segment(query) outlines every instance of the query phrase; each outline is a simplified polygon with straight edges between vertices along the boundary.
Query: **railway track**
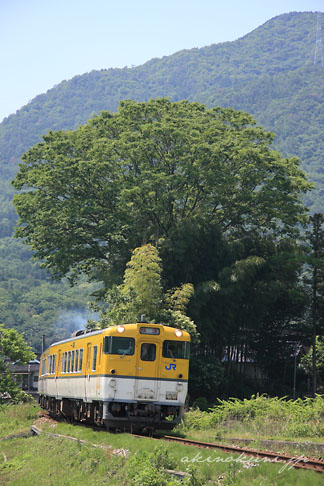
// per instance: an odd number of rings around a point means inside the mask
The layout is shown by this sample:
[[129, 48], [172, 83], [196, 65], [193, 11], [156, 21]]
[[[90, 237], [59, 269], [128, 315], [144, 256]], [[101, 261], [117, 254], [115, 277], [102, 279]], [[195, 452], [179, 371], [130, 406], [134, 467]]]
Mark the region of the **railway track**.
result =
[[222, 450], [223, 452], [239, 454], [264, 459], [264, 462], [284, 463], [291, 467], [312, 470], [320, 473], [324, 473], [324, 460], [302, 456], [290, 456], [286, 454], [272, 452], [270, 451], [262, 451], [254, 449], [237, 447], [238, 446], [229, 446], [225, 445], [199, 441], [171, 436], [164, 436], [160, 439], [171, 442], [175, 442], [200, 448]]
[[[324, 459], [320, 459], [308, 457], [302, 455], [298, 456], [291, 456], [286, 454], [269, 451], [263, 451], [246, 447], [242, 448], [237, 446], [232, 446], [221, 444], [206, 442], [166, 435], [157, 437], [153, 437], [146, 435], [139, 435], [133, 434], [134, 437], [145, 438], [153, 440], [161, 440], [180, 443], [184, 445], [189, 445], [197, 448], [201, 448], [213, 450], [220, 450], [227, 453], [237, 454], [242, 456], [249, 456], [258, 458], [264, 462], [281, 463], [286, 464], [288, 469], [292, 467], [301, 469], [312, 470], [320, 473], [324, 473]], [[100, 431], [105, 430], [104, 428], [95, 426], [92, 424], [83, 424], [95, 430]], [[38, 427], [32, 427], [31, 429], [36, 428]]]

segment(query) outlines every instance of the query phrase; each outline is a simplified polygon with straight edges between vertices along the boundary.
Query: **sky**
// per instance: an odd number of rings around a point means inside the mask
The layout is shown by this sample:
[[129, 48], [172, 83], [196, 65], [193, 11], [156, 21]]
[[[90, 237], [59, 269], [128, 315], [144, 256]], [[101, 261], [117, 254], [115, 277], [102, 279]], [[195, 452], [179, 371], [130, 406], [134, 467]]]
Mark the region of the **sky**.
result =
[[0, 64], [1, 68], [0, 85], [0, 122], [7, 116], [14, 113], [37, 95], [45, 92], [62, 81], [93, 70], [138, 66], [153, 58], [167, 56], [181, 50], [235, 40], [250, 32], [275, 16], [289, 12], [324, 11], [324, 0], [136, 0], [0, 0]]

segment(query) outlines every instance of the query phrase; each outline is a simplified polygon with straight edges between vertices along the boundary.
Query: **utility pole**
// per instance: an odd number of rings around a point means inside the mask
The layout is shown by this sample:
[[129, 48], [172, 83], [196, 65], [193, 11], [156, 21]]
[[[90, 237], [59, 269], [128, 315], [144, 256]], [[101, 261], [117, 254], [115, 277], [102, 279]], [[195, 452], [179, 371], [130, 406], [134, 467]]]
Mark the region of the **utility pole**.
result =
[[302, 347], [300, 344], [295, 343], [294, 356], [294, 364], [293, 383], [293, 400], [297, 399], [296, 398], [296, 384], [297, 366], [297, 359], [299, 354]]

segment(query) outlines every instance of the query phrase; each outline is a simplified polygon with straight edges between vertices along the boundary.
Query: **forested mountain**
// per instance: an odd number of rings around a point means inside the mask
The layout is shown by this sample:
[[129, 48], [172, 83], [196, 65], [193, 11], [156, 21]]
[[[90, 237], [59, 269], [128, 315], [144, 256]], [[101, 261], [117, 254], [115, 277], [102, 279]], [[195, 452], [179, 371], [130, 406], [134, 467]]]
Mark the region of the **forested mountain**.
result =
[[[315, 13], [289, 13], [274, 18], [245, 36], [233, 42], [220, 43], [199, 49], [184, 50], [160, 59], [153, 59], [141, 66], [129, 68], [93, 71], [63, 82], [33, 100], [14, 114], [5, 119], [0, 125], [0, 237], [6, 239], [0, 240], [0, 290], [7, 300], [0, 303], [0, 322], [8, 323], [8, 313], [13, 297], [7, 290], [10, 281], [21, 301], [27, 290], [18, 286], [29, 275], [36, 271], [31, 287], [38, 286], [39, 294], [46, 294], [49, 283], [44, 275], [29, 262], [29, 256], [17, 242], [12, 243], [11, 236], [16, 217], [11, 201], [13, 192], [8, 182], [15, 176], [17, 164], [22, 153], [41, 139], [41, 135], [49, 130], [72, 129], [84, 123], [95, 113], [105, 110], [116, 110], [121, 99], [131, 99], [142, 101], [157, 97], [168, 97], [173, 101], [185, 99], [202, 102], [209, 106], [233, 107], [253, 114], [259, 124], [276, 134], [275, 145], [284, 155], [298, 155], [301, 159], [303, 167], [317, 188], [308, 197], [307, 203], [311, 210], [322, 211], [321, 195], [324, 190], [322, 160], [324, 149], [322, 130], [324, 118], [324, 69], [320, 51], [315, 57], [317, 22], [323, 23], [323, 17]], [[32, 324], [31, 316], [38, 315], [32, 296], [29, 305], [19, 307], [15, 314], [23, 313], [19, 326], [26, 328]], [[74, 308], [75, 294], [63, 307]], [[51, 311], [60, 305], [58, 301], [50, 307]], [[84, 288], [79, 297], [86, 301]], [[18, 264], [24, 261], [25, 269]]]
[[[321, 135], [324, 112], [324, 71], [320, 52], [314, 65], [317, 23], [317, 13], [291, 13], [278, 16], [244, 37], [233, 42], [220, 43], [199, 49], [184, 50], [160, 59], [153, 59], [140, 67], [95, 71], [77, 76], [69, 81], [64, 81], [46, 93], [39, 95], [15, 114], [8, 117], [0, 125], [0, 182], [13, 178], [21, 153], [41, 139], [41, 135], [49, 130], [72, 129], [85, 122], [95, 113], [105, 110], [116, 111], [120, 99], [146, 100], [150, 98], [165, 96], [174, 101], [185, 99], [204, 103], [209, 107], [214, 106], [231, 107], [251, 113], [262, 126], [276, 134], [275, 145], [284, 155], [296, 155], [301, 158], [303, 167], [318, 186], [317, 191], [313, 193], [308, 205], [319, 210], [321, 206], [318, 196], [322, 183], [321, 157], [324, 152], [324, 143]], [[3, 188], [0, 217], [14, 217], [10, 203], [11, 194], [8, 194], [7, 204], [4, 195], [8, 191]], [[1, 229], [2, 233], [11, 231], [6, 223]]]

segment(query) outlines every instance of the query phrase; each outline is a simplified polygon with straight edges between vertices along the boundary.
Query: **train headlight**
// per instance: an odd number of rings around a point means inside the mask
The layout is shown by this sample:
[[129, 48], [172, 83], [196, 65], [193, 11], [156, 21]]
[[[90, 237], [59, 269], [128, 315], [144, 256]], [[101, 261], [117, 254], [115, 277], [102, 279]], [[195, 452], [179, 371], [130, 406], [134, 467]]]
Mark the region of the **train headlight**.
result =
[[109, 386], [113, 388], [117, 387], [116, 386], [116, 380], [115, 379], [111, 379], [109, 383]]
[[117, 326], [117, 332], [122, 333], [126, 330], [125, 329], [124, 326]]
[[178, 390], [176, 391], [180, 391], [179, 392], [183, 390], [183, 384], [181, 383], [177, 383], [176, 389]]
[[181, 330], [177, 329], [176, 331], [175, 329], [175, 335], [180, 338], [183, 334]]

